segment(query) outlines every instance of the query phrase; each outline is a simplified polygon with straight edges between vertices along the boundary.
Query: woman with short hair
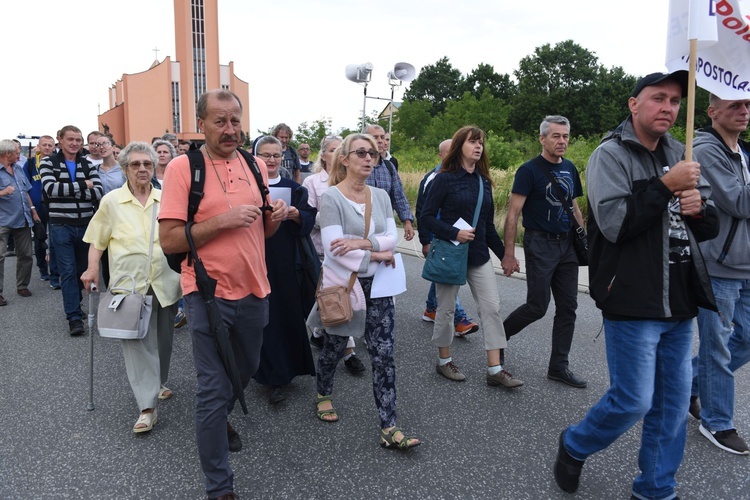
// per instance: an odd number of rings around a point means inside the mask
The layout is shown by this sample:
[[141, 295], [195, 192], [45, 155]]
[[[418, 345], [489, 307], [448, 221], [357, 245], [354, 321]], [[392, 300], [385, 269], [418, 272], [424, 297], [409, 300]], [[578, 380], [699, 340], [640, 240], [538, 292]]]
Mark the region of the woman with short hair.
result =
[[[155, 228], [161, 197], [161, 190], [153, 188], [151, 182], [158, 156], [151, 146], [143, 142], [131, 142], [121, 151], [119, 158], [126, 170], [126, 184], [103, 196], [98, 209], [88, 225], [83, 240], [89, 244], [88, 269], [80, 276], [85, 289], [90, 291], [92, 284], [98, 286], [100, 262], [104, 250], [108, 250], [110, 271], [114, 282], [123, 276], [130, 275], [135, 279], [136, 292], [153, 296], [152, 311], [147, 335], [142, 339], [121, 340], [127, 375], [141, 413], [133, 428], [134, 433], [150, 432], [157, 421], [156, 400], [170, 398], [174, 393], [164, 385], [168, 378], [172, 350], [174, 306], [180, 296], [180, 276], [170, 269], [159, 242], [159, 230]], [[148, 258], [152, 233], [153, 237], [152, 256], [149, 264]]]

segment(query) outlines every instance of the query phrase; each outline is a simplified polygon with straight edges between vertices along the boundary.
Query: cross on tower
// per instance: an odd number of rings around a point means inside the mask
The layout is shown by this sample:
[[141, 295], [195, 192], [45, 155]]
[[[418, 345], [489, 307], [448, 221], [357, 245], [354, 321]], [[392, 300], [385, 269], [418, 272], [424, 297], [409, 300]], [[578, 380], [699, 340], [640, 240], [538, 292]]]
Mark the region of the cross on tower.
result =
[[158, 60], [158, 54], [159, 50], [156, 46], [154, 49], [152, 49], [155, 53], [155, 59]]

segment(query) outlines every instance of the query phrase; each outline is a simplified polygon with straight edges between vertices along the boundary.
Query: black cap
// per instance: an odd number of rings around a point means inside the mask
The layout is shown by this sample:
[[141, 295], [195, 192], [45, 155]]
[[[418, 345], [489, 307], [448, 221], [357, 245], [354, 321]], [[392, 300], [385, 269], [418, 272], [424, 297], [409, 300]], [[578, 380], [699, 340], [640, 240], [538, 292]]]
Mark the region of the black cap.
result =
[[688, 92], [688, 71], [683, 70], [679, 70], [670, 74], [668, 73], [652, 73], [638, 80], [631, 96], [632, 97], [637, 97], [644, 88], [654, 85], [666, 80], [672, 80], [678, 83], [682, 89], [682, 97], [686, 97]]

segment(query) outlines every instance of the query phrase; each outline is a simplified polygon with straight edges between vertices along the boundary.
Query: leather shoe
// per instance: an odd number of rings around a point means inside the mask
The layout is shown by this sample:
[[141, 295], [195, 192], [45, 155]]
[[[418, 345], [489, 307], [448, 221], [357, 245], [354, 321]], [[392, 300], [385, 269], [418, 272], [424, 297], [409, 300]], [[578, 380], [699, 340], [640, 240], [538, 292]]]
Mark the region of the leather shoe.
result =
[[587, 381], [577, 376], [573, 372], [566, 368], [565, 370], [561, 371], [549, 371], [546, 377], [550, 380], [561, 382], [572, 387], [579, 388], [585, 388], [587, 385]]
[[7, 304], [7, 302], [1, 294], [0, 296], [0, 306], [6, 306]]
[[227, 422], [227, 428], [229, 451], [232, 452], [239, 452], [242, 448], [243, 444], [242, 443], [241, 438], [237, 431], [233, 429], [233, 428], [229, 422]]
[[441, 375], [450, 380], [460, 382], [465, 380], [465, 375], [461, 372], [456, 364], [451, 361], [446, 364], [442, 365], [438, 362], [436, 366], [436, 371]]
[[69, 326], [70, 336], [76, 336], [81, 335], [85, 333], [85, 330], [82, 319], [75, 319], [73, 320], [69, 320]]
[[701, 420], [701, 407], [700, 402], [698, 396], [690, 396], [689, 414], [697, 420]]
[[31, 297], [32, 295], [32, 293], [27, 289], [18, 289], [17, 292], [18, 295], [22, 297]]
[[501, 371], [493, 375], [487, 374], [486, 379], [487, 385], [492, 386], [499, 386], [501, 385], [507, 388], [516, 388], [521, 386], [525, 383], [520, 380], [513, 377], [513, 375], [505, 370], [501, 370]]
[[350, 373], [355, 374], [363, 372], [366, 370], [365, 366], [362, 362], [356, 355], [352, 354], [348, 359], [346, 359], [344, 364]]
[[562, 490], [568, 493], [573, 493], [578, 489], [580, 476], [584, 462], [573, 458], [569, 455], [564, 446], [564, 435], [565, 431], [560, 433], [558, 453], [554, 467], [554, 475], [556, 483]]
[[280, 403], [286, 399], [286, 397], [280, 386], [273, 386], [269, 398], [269, 403], [273, 405]]
[[311, 334], [310, 339], [310, 344], [318, 348], [318, 349], [322, 349], [324, 344], [324, 338], [323, 336], [317, 337]]

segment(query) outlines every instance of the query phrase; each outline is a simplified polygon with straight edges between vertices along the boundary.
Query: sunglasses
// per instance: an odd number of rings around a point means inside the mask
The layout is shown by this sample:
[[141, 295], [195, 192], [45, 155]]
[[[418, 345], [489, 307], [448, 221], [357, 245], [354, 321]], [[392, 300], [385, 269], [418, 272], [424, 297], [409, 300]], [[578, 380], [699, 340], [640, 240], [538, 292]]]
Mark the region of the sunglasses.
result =
[[356, 154], [358, 158], [364, 159], [369, 154], [371, 158], [376, 158], [380, 155], [377, 151], [373, 150], [369, 150], [359, 149], [360, 150], [353, 151], [348, 154]]

